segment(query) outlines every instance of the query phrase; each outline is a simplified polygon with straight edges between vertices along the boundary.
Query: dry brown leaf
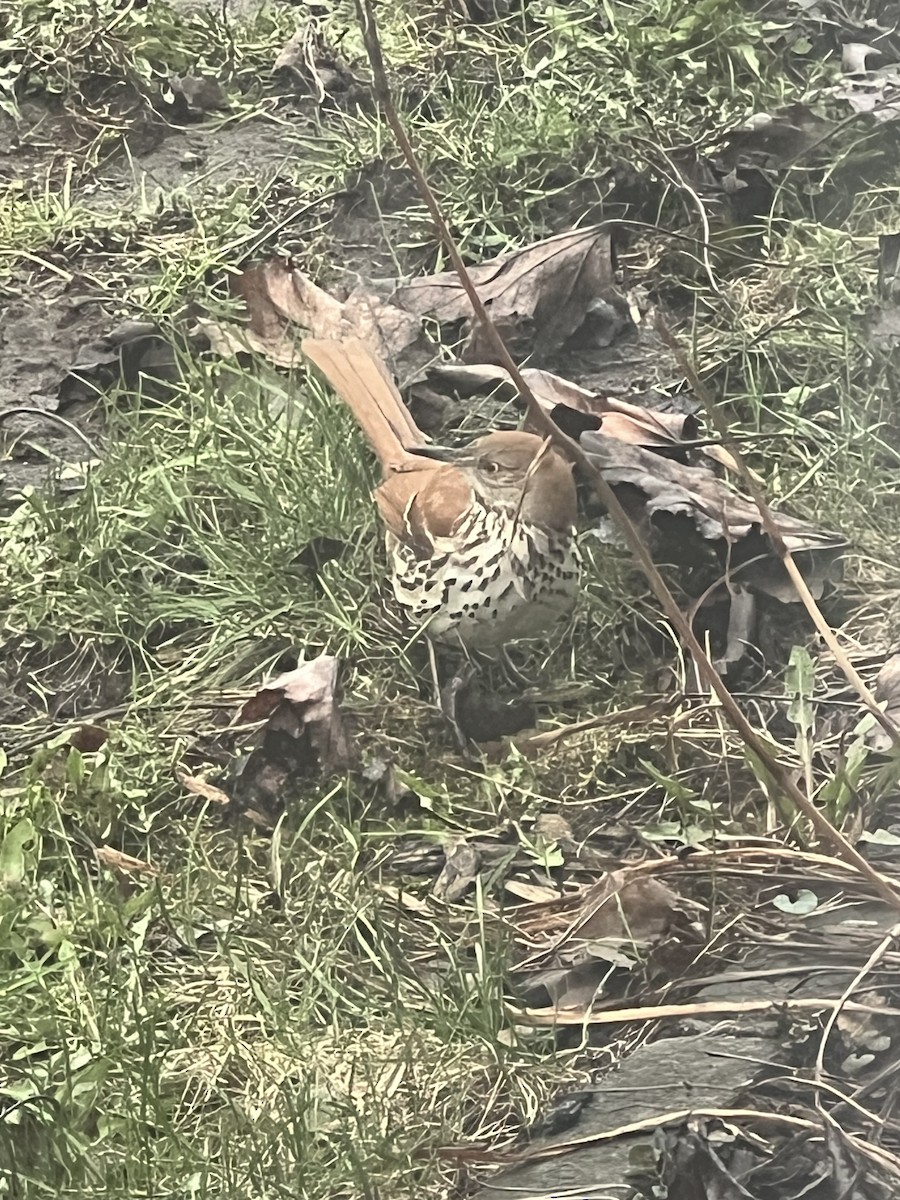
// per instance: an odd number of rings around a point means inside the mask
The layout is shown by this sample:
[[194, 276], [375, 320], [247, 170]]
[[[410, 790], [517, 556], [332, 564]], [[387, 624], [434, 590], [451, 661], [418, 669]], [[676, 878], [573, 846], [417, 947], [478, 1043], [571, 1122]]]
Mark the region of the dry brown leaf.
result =
[[446, 847], [444, 865], [434, 885], [433, 891], [434, 897], [453, 904], [461, 899], [473, 884], [481, 866], [481, 856], [477, 847], [461, 839], [456, 845]]
[[[675, 447], [683, 440], [697, 438], [697, 426], [695, 418], [689, 414], [665, 413], [641, 407], [613, 397], [602, 397], [549, 372], [529, 368], [522, 373], [542, 407], [556, 423], [565, 428], [566, 410], [597, 419], [594, 428], [601, 428], [605, 435], [628, 443], [650, 447]], [[576, 430], [576, 436], [583, 432], [583, 428]]]
[[339, 660], [333, 656], [322, 655], [276, 678], [245, 703], [238, 718], [240, 724], [266, 721], [268, 731], [286, 734], [296, 741], [294, 769], [316, 765], [326, 771], [345, 768], [351, 763], [352, 756], [339, 707], [338, 694]]
[[[540, 355], [558, 348], [590, 321], [592, 313], [614, 296], [611, 240], [608, 226], [594, 226], [568, 231], [469, 268], [469, 274], [493, 322], [515, 358], [525, 353]], [[417, 279], [397, 289], [391, 300], [420, 319], [430, 318], [446, 325], [472, 319], [471, 303], [453, 271]], [[493, 346], [479, 329], [471, 328], [461, 356], [467, 362], [489, 362], [494, 360]]]
[[[624, 492], [621, 498], [635, 519], [645, 519], [658, 528], [664, 517], [687, 517], [703, 540], [717, 543], [730, 577], [753, 591], [762, 592], [785, 604], [800, 600], [777, 555], [760, 531], [760, 515], [755, 502], [735, 492], [705, 467], [685, 465], [597, 433], [587, 432], [580, 438], [583, 449], [613, 487]], [[840, 560], [849, 543], [839, 535], [822, 530], [802, 519], [775, 512], [780, 532], [817, 600], [827, 584], [840, 578]], [[670, 544], [675, 535], [669, 526], [665, 534]]]
[[105, 744], [109, 735], [108, 730], [101, 726], [89, 724], [85, 724], [74, 730], [68, 743], [75, 749], [82, 753], [95, 753]]
[[[440, 357], [438, 347], [422, 331], [424, 317], [455, 323], [469, 318], [470, 304], [455, 274], [431, 275], [395, 289], [362, 280], [342, 302], [322, 289], [288, 261], [275, 259], [248, 268], [232, 280], [232, 289], [244, 302], [247, 319], [245, 326], [202, 320], [199, 325], [214, 351], [223, 356], [249, 351], [260, 353], [278, 366], [295, 367], [302, 361], [298, 344], [299, 333], [318, 339], [358, 338], [368, 343], [404, 385], [421, 375], [425, 368]], [[599, 321], [601, 312], [615, 312], [610, 234], [605, 227], [597, 226], [562, 234], [469, 269], [471, 275], [496, 324], [515, 353], [539, 354], [562, 345], [573, 333]], [[476, 361], [491, 356], [481, 334], [472, 331], [463, 357]]]
[[188, 792], [214, 804], [227, 805], [231, 804], [231, 799], [223, 790], [212, 784], [183, 770], [175, 770], [176, 778]]
[[329, 93], [345, 92], [353, 82], [353, 77], [343, 62], [338, 59], [323, 38], [317, 34], [314, 24], [309, 23], [296, 31], [285, 44], [273, 63], [273, 71], [288, 71], [296, 81], [301, 81], [315, 97], [320, 105]]
[[675, 913], [683, 910], [683, 901], [672, 889], [651, 876], [641, 875], [630, 877], [627, 870], [608, 872], [597, 891], [585, 905], [585, 914], [576, 922], [576, 937], [585, 940], [611, 939], [640, 944], [647, 944], [660, 938], [668, 932]]
[[436, 356], [437, 350], [426, 338], [417, 319], [379, 296], [373, 285], [358, 284], [343, 303], [322, 289], [284, 259], [276, 259], [246, 269], [233, 281], [233, 290], [243, 299], [248, 319], [245, 326], [208, 322], [200, 323], [214, 351], [223, 357], [250, 350], [262, 354], [277, 366], [294, 367], [304, 362], [299, 345], [301, 335], [319, 339], [358, 338], [368, 343], [399, 377], [411, 378]]
[[140, 874], [155, 877], [159, 875], [159, 870], [151, 864], [108, 846], [101, 846], [94, 849], [95, 856], [98, 862], [111, 869], [127, 874]]
[[517, 925], [530, 945], [548, 937], [552, 940], [546, 951], [530, 957], [517, 968], [525, 997], [544, 990], [556, 1008], [587, 1010], [611, 969], [631, 969], [633, 952], [638, 949], [643, 957], [652, 946], [676, 936], [701, 909], [653, 877], [625, 869], [609, 871], [597, 884], [584, 890], [573, 909], [573, 900], [532, 907], [519, 918]]
[[[874, 687], [875, 698], [882, 706], [887, 716], [893, 720], [895, 724], [900, 724], [900, 653], [894, 653], [884, 664], [878, 674]], [[884, 729], [879, 725], [875, 725], [866, 736], [867, 743], [878, 752], [888, 752], [892, 747], [893, 743]]]
[[[631, 404], [613, 397], [603, 397], [548, 371], [526, 367], [520, 373], [544, 411], [569, 435], [577, 438], [587, 430], [601, 430], [607, 436], [646, 447], [668, 448], [697, 437], [696, 420], [689, 414], [663, 413]], [[480, 363], [472, 365], [448, 364], [429, 369], [428, 381], [430, 385], [443, 386], [469, 396], [499, 388], [512, 397], [518, 393], [506, 369], [498, 365]]]

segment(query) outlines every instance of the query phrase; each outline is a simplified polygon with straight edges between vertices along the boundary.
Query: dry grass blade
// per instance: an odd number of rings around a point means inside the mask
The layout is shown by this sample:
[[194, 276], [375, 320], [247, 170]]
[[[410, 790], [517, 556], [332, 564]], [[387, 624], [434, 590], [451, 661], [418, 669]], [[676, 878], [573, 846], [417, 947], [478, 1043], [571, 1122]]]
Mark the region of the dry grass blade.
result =
[[145, 861], [108, 846], [101, 846], [94, 849], [95, 857], [99, 863], [108, 868], [124, 874], [134, 874], [155, 877], [159, 875], [159, 870]]
[[841, 1005], [841, 998], [801, 998], [788, 1000], [766, 1001], [738, 1001], [728, 1000], [614, 1009], [606, 1011], [587, 1012], [552, 1009], [507, 1009], [510, 1018], [519, 1023], [545, 1027], [609, 1025], [630, 1022], [646, 1023], [664, 1019], [696, 1016], [774, 1011], [820, 1011], [837, 1005], [848, 1011], [881, 1015], [900, 1016], [900, 1010], [848, 1001]]
[[211, 803], [226, 806], [231, 804], [231, 799], [223, 790], [201, 778], [194, 776], [184, 770], [177, 770], [175, 774], [178, 781], [190, 794], [197, 796]]

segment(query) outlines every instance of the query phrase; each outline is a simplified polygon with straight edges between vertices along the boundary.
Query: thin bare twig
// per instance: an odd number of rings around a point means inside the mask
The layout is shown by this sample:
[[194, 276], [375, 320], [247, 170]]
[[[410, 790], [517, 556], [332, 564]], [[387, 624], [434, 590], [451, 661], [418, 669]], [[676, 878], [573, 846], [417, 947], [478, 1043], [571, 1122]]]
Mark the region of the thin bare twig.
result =
[[56, 413], [33, 406], [15, 406], [0, 411], [0, 422], [14, 416], [27, 415], [46, 420], [58, 426], [80, 440], [93, 457], [99, 459], [101, 455], [99, 450], [89, 438], [73, 423]]

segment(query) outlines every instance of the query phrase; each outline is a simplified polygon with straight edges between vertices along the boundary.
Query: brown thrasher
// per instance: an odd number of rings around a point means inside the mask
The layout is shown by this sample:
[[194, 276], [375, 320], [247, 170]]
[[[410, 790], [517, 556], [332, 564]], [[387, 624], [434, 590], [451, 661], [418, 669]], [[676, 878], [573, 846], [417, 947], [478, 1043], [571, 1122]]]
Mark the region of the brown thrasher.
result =
[[571, 608], [578, 580], [573, 534], [576, 513], [576, 493], [571, 466], [540, 437], [525, 432], [493, 432], [458, 450], [427, 447], [384, 364], [363, 341], [306, 339], [301, 348], [351, 410], [382, 467], [384, 480], [372, 493], [386, 528], [386, 543], [392, 567], [392, 589], [398, 605], [435, 642], [490, 652], [502, 649], [508, 641], [538, 637]]

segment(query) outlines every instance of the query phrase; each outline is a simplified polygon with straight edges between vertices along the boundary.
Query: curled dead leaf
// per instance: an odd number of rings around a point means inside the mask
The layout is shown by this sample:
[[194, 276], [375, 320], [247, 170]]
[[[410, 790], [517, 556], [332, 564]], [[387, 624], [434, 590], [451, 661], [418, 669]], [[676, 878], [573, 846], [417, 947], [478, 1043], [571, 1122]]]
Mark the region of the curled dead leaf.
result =
[[322, 655], [279, 676], [260, 690], [243, 705], [238, 717], [240, 724], [264, 723], [255, 747], [238, 778], [236, 791], [245, 809], [250, 805], [265, 813], [279, 801], [288, 778], [316, 771], [327, 773], [348, 768], [355, 757], [346, 734], [338, 697], [339, 660], [331, 656]]
[[[662, 412], [632, 404], [614, 397], [605, 397], [581, 387], [564, 378], [542, 369], [524, 368], [520, 373], [543, 409], [565, 433], [577, 439], [584, 431], [602, 429], [605, 436], [650, 448], [676, 447], [686, 439], [691, 440], [697, 437], [697, 421], [691, 414]], [[500, 388], [504, 395], [516, 396], [516, 387], [505, 368], [487, 363], [472, 365], [450, 364], [431, 367], [427, 382], [438, 389], [444, 387], [466, 395], [472, 395]]]
[[[439, 347], [424, 334], [421, 323], [427, 318], [454, 325], [470, 320], [470, 303], [455, 273], [427, 276], [398, 287], [361, 280], [342, 301], [322, 289], [285, 259], [275, 259], [248, 268], [232, 279], [232, 289], [244, 302], [247, 321], [243, 326], [207, 320], [198, 323], [214, 351], [223, 356], [250, 351], [258, 352], [280, 367], [293, 367], [302, 362], [297, 342], [300, 332], [318, 340], [358, 338], [369, 344], [405, 386], [439, 358]], [[566, 232], [470, 268], [471, 277], [492, 317], [514, 354], [538, 354], [558, 348], [574, 334], [602, 341], [630, 322], [626, 304], [615, 292], [610, 230], [604, 225]], [[491, 360], [490, 348], [479, 331], [471, 328], [462, 357], [470, 361]]]
[[310, 335], [315, 339], [358, 338], [367, 343], [400, 376], [411, 378], [436, 356], [437, 349], [422, 332], [420, 321], [384, 298], [375, 286], [360, 282], [343, 302], [326, 292], [285, 259], [275, 259], [246, 269], [232, 281], [232, 289], [244, 302], [247, 324], [239, 325], [204, 320], [200, 325], [214, 351], [224, 357], [248, 351], [258, 352], [279, 367], [296, 367], [304, 361], [299, 348], [300, 337]]
[[[700, 538], [709, 543], [721, 559], [723, 574], [754, 591], [765, 593], [781, 603], [794, 603], [800, 599], [782, 564], [762, 531], [759, 510], [753, 501], [737, 493], [705, 467], [685, 465], [599, 433], [587, 432], [580, 438], [583, 449], [621, 496], [632, 516], [662, 531], [671, 549], [675, 532], [665, 518], [686, 518]], [[821, 529], [806, 520], [775, 511], [780, 532], [815, 598], [820, 598], [827, 585], [840, 579], [842, 556], [848, 544], [844, 537]]]

